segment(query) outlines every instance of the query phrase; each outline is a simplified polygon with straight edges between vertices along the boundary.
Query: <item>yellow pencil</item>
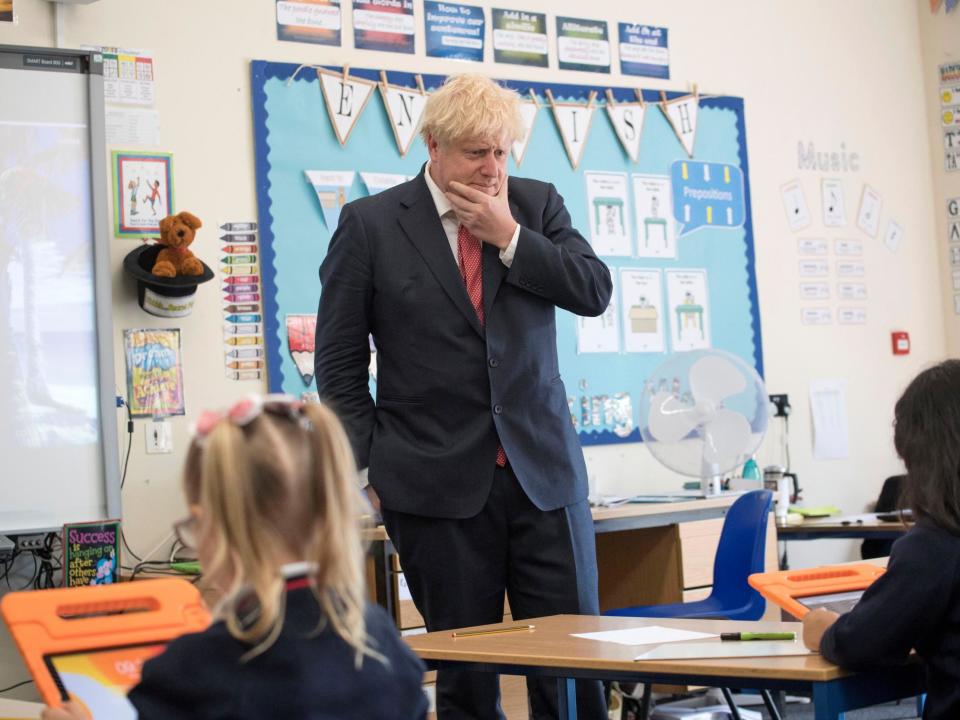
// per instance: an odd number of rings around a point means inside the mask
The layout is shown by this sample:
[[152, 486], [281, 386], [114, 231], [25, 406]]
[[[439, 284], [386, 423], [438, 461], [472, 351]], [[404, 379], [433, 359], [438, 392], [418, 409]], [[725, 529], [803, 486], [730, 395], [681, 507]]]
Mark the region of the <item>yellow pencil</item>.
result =
[[451, 637], [456, 638], [470, 637], [499, 634], [524, 631], [528, 631], [534, 629], [535, 625], [530, 624], [526, 625], [518, 625], [500, 628], [481, 630], [453, 632]]

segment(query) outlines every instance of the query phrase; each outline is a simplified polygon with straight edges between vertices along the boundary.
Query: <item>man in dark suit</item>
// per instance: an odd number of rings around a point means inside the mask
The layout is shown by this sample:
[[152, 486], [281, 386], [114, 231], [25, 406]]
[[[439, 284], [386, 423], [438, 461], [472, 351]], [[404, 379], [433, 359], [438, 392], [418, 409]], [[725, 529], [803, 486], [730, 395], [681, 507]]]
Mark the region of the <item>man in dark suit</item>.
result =
[[[505, 590], [514, 620], [560, 613], [598, 614], [595, 546], [583, 456], [572, 424], [556, 355], [555, 309], [559, 307], [579, 315], [597, 316], [607, 309], [612, 289], [610, 273], [576, 229], [553, 185], [528, 179], [507, 179], [507, 160], [512, 142], [523, 134], [518, 95], [479, 75], [454, 76], [429, 98], [420, 126], [431, 160], [414, 180], [345, 206], [320, 271], [322, 291], [319, 305], [315, 357], [319, 395], [338, 411], [380, 505], [386, 529], [398, 552], [412, 597], [431, 631], [502, 621]], [[500, 717], [497, 676], [442, 670], [437, 677], [437, 706], [440, 719]], [[528, 682], [532, 718], [556, 716], [556, 683], [548, 679]], [[598, 682], [578, 685], [580, 718], [604, 718], [605, 710]], [[369, 333], [379, 354], [376, 405], [368, 393]]]

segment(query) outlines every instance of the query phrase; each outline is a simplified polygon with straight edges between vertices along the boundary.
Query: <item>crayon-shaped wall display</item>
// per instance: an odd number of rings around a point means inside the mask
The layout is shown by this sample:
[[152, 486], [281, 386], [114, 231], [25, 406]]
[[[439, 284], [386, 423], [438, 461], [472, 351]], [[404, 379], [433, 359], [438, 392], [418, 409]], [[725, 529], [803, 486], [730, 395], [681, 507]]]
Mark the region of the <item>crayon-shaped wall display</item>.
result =
[[219, 265], [221, 279], [222, 307], [224, 322], [223, 336], [225, 372], [227, 379], [238, 381], [262, 380], [265, 367], [263, 340], [261, 281], [259, 274], [258, 240], [257, 223], [245, 221], [226, 221], [219, 225], [222, 255]]

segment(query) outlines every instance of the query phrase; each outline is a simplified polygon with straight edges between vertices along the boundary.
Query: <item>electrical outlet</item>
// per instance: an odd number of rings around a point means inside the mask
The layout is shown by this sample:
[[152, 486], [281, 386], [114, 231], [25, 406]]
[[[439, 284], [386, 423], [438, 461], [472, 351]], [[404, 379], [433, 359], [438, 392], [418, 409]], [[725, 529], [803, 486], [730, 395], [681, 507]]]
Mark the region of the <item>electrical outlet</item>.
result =
[[169, 421], [165, 420], [157, 420], [149, 423], [145, 423], [146, 452], [150, 454], [172, 453], [172, 431]]
[[39, 533], [38, 534], [18, 535], [16, 539], [16, 545], [18, 549], [27, 551], [44, 549], [45, 534]]
[[784, 394], [771, 394], [769, 397], [770, 402], [775, 408], [775, 417], [786, 417], [790, 414], [791, 406], [789, 402], [788, 395]]

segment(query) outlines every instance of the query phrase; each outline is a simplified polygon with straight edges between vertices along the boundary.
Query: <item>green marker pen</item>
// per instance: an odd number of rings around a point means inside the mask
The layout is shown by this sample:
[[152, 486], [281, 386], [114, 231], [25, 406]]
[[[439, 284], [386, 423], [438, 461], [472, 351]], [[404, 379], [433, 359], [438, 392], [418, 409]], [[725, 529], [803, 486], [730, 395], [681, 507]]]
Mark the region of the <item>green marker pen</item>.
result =
[[740, 641], [763, 640], [796, 640], [796, 632], [738, 632], [736, 633], [721, 633], [721, 641]]

